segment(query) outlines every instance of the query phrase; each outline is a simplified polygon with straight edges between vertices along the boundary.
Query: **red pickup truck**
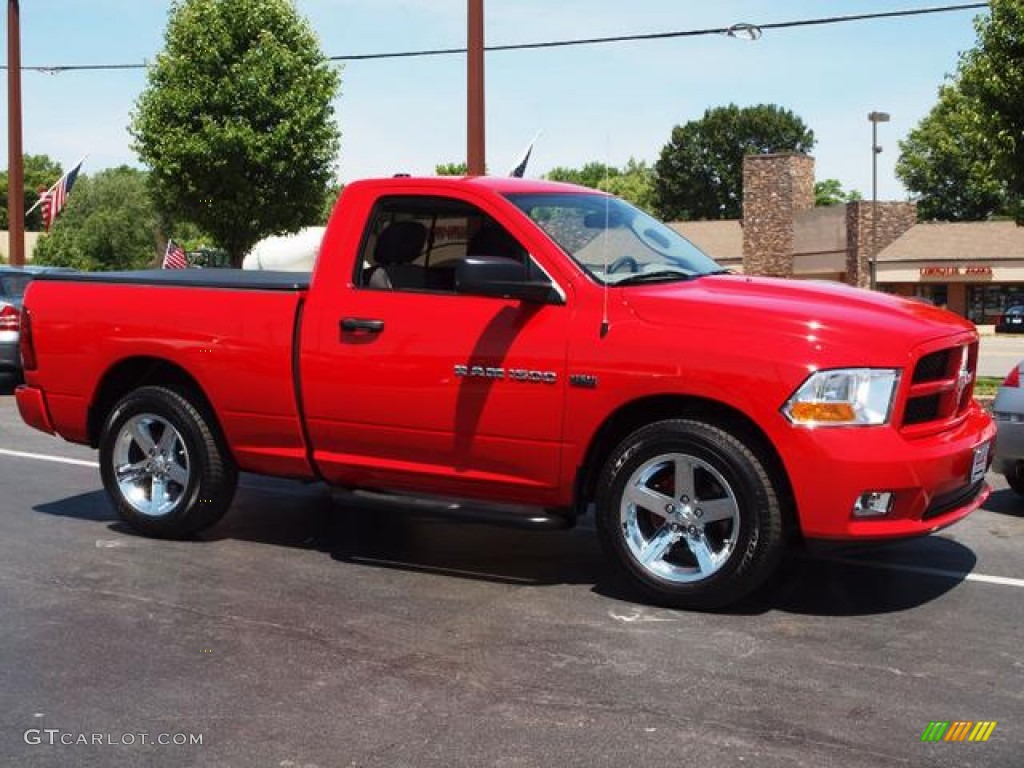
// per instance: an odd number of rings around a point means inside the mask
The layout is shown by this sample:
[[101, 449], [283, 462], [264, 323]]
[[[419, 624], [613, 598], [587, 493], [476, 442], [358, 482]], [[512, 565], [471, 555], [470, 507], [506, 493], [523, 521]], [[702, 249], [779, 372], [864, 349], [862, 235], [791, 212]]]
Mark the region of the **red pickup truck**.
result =
[[26, 384], [16, 391], [21, 415], [31, 426], [99, 449], [102, 480], [121, 517], [148, 535], [177, 538], [214, 524], [230, 506], [239, 470], [343, 485], [544, 507], [573, 520], [593, 504], [599, 535], [609, 557], [650, 600], [687, 607], [721, 606], [765, 581], [790, 537], [863, 540], [927, 534], [961, 519], [984, 502], [995, 427], [972, 397], [979, 338], [970, 322], [925, 304], [838, 285], [730, 275], [676, 232], [614, 197], [570, 185], [498, 178], [394, 178], [347, 185], [324, 235], [313, 274], [204, 270], [40, 275], [26, 294], [21, 337]]

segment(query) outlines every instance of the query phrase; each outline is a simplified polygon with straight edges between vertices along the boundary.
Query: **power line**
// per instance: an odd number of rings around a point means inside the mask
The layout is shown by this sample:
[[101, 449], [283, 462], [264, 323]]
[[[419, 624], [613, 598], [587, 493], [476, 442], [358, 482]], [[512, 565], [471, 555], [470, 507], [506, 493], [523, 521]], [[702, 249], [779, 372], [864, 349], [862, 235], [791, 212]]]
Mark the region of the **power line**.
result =
[[[837, 16], [759, 24], [742, 23], [726, 27], [588, 38], [487, 46], [485, 50], [489, 52], [532, 50], [575, 46], [594, 45], [717, 35], [756, 39], [765, 31], [925, 15], [988, 8], [988, 1], [950, 5], [861, 14]], [[456, 55], [468, 53], [465, 47], [435, 49], [329, 56], [328, 61], [344, 62]], [[145, 63], [133, 64], [102, 64], [23, 66], [21, 70], [55, 74], [78, 71], [137, 70], [147, 68]], [[7, 65], [0, 68], [6, 71]]]
[[[870, 20], [912, 16], [987, 8], [988, 1], [955, 5], [810, 19], [761, 24], [737, 24], [729, 27], [627, 35], [528, 43], [487, 46], [485, 50], [499, 52], [640, 41], [714, 35], [736, 36], [747, 30], [772, 30]], [[466, 47], [441, 49], [329, 57], [334, 61], [353, 61], [424, 56], [434, 56], [466, 53]]]

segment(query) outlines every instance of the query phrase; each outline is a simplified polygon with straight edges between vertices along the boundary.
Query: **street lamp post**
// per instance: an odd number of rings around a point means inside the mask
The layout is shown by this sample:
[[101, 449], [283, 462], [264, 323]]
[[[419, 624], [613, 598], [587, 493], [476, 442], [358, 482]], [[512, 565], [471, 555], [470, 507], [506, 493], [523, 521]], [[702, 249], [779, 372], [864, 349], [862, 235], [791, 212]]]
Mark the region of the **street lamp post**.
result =
[[872, 125], [872, 223], [871, 246], [869, 253], [869, 286], [871, 290], [875, 290], [877, 285], [877, 192], [877, 155], [882, 152], [882, 147], [878, 144], [877, 133], [877, 123], [890, 121], [890, 114], [883, 112], [873, 111], [868, 114], [868, 118]]

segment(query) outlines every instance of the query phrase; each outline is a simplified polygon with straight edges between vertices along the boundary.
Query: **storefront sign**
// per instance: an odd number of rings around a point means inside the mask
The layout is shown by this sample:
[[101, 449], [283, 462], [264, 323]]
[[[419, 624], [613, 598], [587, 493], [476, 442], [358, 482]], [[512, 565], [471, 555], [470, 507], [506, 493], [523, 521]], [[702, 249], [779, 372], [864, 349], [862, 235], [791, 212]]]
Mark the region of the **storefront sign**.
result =
[[991, 279], [993, 275], [993, 268], [989, 265], [973, 265], [966, 267], [960, 267], [956, 266], [950, 267], [929, 266], [920, 268], [920, 278], [957, 278], [961, 277], [985, 279]]

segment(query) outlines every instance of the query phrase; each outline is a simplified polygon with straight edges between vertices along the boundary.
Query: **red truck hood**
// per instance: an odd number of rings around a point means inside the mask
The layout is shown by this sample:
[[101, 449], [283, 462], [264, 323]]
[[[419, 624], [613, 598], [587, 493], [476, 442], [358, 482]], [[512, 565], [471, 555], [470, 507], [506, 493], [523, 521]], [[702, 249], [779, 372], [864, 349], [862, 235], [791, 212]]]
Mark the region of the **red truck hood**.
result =
[[909, 348], [933, 339], [975, 331], [973, 324], [959, 316], [923, 302], [850, 287], [838, 283], [803, 281], [730, 275], [702, 277], [691, 282], [632, 287], [624, 290], [622, 298], [642, 321], [728, 335], [741, 334], [749, 345], [758, 336], [788, 336], [805, 340], [812, 335], [820, 345], [824, 341], [832, 348], [850, 346], [882, 353], [905, 354]]

